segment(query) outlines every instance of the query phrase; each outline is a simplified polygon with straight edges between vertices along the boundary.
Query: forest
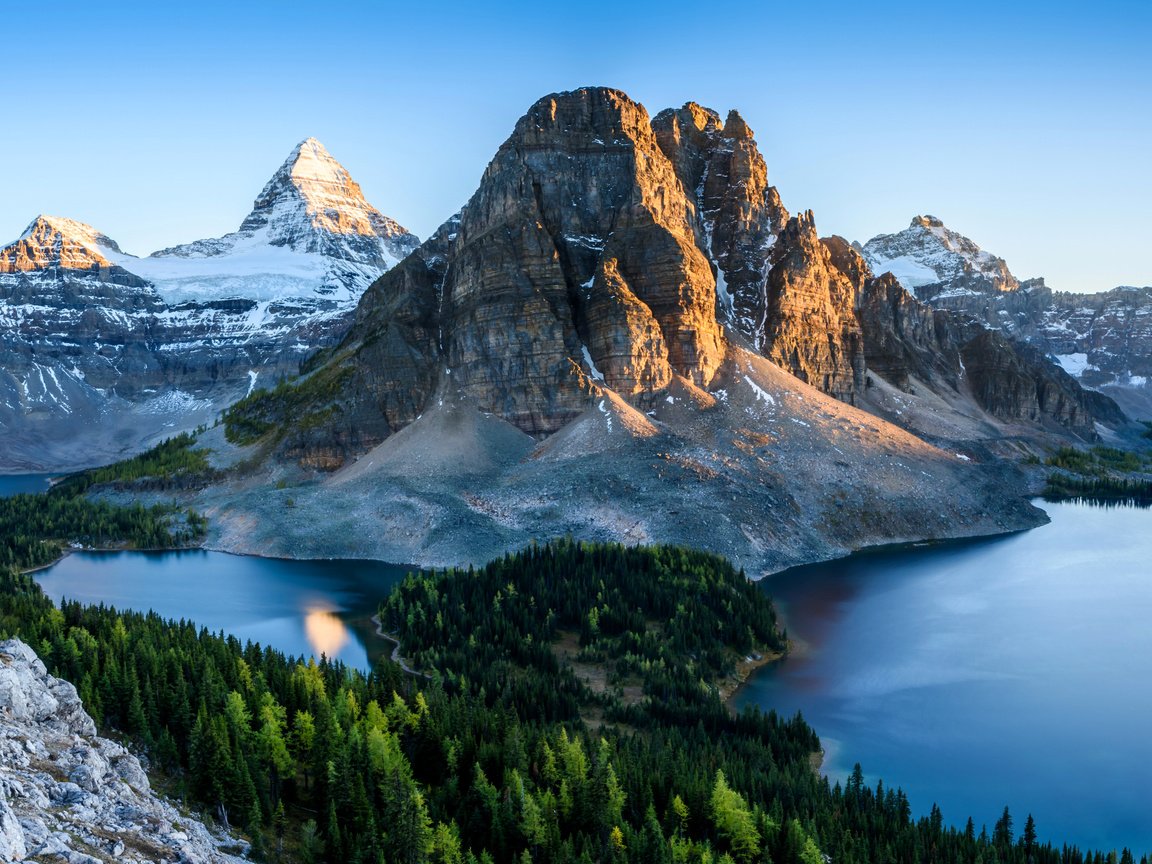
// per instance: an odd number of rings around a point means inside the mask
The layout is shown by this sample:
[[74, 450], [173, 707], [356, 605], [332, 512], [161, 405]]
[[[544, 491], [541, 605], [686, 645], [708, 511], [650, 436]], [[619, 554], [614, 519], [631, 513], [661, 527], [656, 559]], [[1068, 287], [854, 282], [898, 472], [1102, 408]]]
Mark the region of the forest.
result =
[[1002, 862], [1006, 864], [1135, 864], [1131, 853], [1107, 854], [1041, 844], [1030, 816], [1019, 830], [1007, 810], [991, 829], [948, 826], [938, 808], [918, 819], [901, 790], [866, 783], [859, 767], [845, 785], [831, 785], [812, 768], [820, 740], [802, 719], [750, 710], [735, 716], [718, 696], [717, 684], [747, 652], [775, 652], [787, 647], [769, 600], [726, 561], [679, 547], [631, 548], [560, 541], [527, 549], [476, 569], [410, 575], [382, 604], [381, 613], [415, 675], [383, 658], [369, 676], [326, 661], [307, 662], [180, 622], [105, 607], [53, 606], [30, 578], [9, 567], [0, 584], [0, 636], [19, 635], [36, 649], [52, 673], [73, 681], [102, 730], [133, 741], [163, 776], [159, 785], [251, 838], [254, 858], [276, 862], [651, 862], [815, 864], [869, 862]]
[[1087, 449], [1062, 447], [1046, 459], [1045, 464], [1060, 470], [1051, 472], [1047, 478], [1044, 495], [1051, 500], [1082, 499], [1104, 502], [1116, 501], [1141, 506], [1152, 504], [1152, 454], [1103, 446], [1097, 446]]

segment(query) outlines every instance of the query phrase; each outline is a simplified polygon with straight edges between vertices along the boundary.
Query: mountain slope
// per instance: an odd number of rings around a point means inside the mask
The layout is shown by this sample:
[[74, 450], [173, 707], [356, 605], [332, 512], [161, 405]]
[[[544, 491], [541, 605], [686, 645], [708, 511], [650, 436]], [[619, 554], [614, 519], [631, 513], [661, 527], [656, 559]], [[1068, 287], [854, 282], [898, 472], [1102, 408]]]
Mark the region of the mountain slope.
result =
[[296, 374], [303, 358], [342, 337], [363, 289], [418, 244], [416, 238], [367, 203], [352, 177], [313, 138], [299, 144], [267, 185], [238, 232], [139, 258], [124, 253], [112, 239], [88, 225], [59, 217], [39, 216], [17, 240], [0, 250], [0, 426], [5, 435], [0, 470], [62, 470], [104, 462], [127, 455], [165, 435], [212, 420], [216, 412], [252, 389], [254, 383]]
[[[425, 564], [484, 559], [535, 538], [565, 533], [598, 539], [691, 542], [728, 555], [756, 574], [875, 543], [929, 536], [967, 536], [1036, 524], [1018, 475], [991, 452], [999, 439], [1093, 430], [1094, 416], [1045, 409], [1002, 417], [982, 407], [962, 373], [961, 344], [944, 314], [940, 321], [889, 278], [874, 278], [864, 259], [839, 238], [819, 239], [811, 213], [789, 218], [760, 172], [763, 164], [747, 126], [730, 114], [728, 135], [715, 113], [693, 105], [649, 119], [646, 111], [618, 90], [589, 88], [545, 97], [530, 108], [486, 169], [476, 192], [457, 216], [364, 294], [348, 337], [316, 360], [297, 385], [251, 395], [228, 412], [225, 428], [241, 449], [228, 458], [261, 462], [255, 473], [199, 496], [214, 518], [214, 545], [232, 550], [295, 555], [364, 555]], [[932, 443], [846, 403], [855, 402], [903, 424], [902, 409], [888, 410], [873, 394], [880, 392], [939, 411]], [[920, 358], [912, 373], [932, 379], [920, 394], [901, 391], [868, 375], [867, 353], [881, 343], [890, 346], [889, 368]], [[879, 285], [904, 312], [863, 316], [862, 308]], [[230, 449], [215, 432], [209, 439], [221, 454]]]

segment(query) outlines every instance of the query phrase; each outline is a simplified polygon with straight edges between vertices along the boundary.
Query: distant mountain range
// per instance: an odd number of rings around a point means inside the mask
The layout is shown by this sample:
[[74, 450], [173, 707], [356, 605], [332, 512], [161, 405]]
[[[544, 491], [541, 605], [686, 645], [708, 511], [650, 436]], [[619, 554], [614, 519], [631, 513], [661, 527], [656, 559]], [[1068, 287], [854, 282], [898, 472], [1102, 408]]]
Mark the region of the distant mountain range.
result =
[[213, 420], [219, 410], [260, 384], [297, 373], [301, 360], [342, 336], [364, 288], [418, 245], [417, 238], [370, 205], [346, 170], [313, 138], [299, 144], [265, 187], [236, 233], [155, 252], [144, 259], [125, 254], [113, 240], [90, 226], [66, 218], [39, 216], [16, 241], [0, 249], [0, 427], [4, 434], [0, 470], [66, 469], [113, 460], [175, 431]]
[[[235, 233], [135, 258], [90, 226], [43, 216], [0, 254], [0, 410], [3, 468], [67, 468], [127, 454], [173, 431], [211, 421], [230, 403], [223, 426], [200, 434], [223, 478], [180, 499], [211, 514], [212, 547], [295, 557], [364, 556], [424, 565], [482, 561], [535, 539], [562, 535], [633, 542], [686, 542], [722, 553], [757, 573], [885, 542], [991, 533], [1037, 524], [1017, 461], [1052, 444], [1133, 435], [1132, 424], [1112, 399], [1080, 385], [1099, 364], [1072, 330], [1057, 344], [1058, 297], [1037, 282], [1020, 283], [1002, 262], [930, 217], [861, 246], [818, 234], [812, 212], [787, 212], [745, 120], [691, 103], [654, 115], [616, 89], [588, 88], [548, 96], [533, 104], [498, 150], [466, 205], [423, 243], [367, 203], [347, 172], [312, 138], [295, 148]], [[1133, 356], [1122, 362], [1130, 389], [1142, 373]]]
[[1005, 261], [985, 251], [932, 216], [917, 216], [905, 231], [875, 237], [859, 248], [875, 272], [889, 271], [920, 300], [936, 308], [962, 312], [991, 327], [1027, 342], [1055, 360], [1083, 385], [1108, 394], [1132, 417], [1152, 420], [1152, 287], [1120, 287], [1094, 295], [1051, 291], [1042, 279], [1019, 280], [1011, 273]]

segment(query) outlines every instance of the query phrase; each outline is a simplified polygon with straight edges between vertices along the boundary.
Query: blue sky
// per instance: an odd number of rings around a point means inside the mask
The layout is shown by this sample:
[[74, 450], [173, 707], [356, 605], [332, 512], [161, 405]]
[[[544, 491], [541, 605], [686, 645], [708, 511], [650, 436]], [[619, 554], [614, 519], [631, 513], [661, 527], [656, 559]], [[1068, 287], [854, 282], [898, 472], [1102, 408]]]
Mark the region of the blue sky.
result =
[[23, 21], [0, 53], [0, 79], [6, 84], [0, 139], [0, 240], [12, 239], [41, 211], [91, 222], [135, 254], [236, 229], [262, 185], [298, 141], [314, 134], [347, 166], [376, 206], [424, 237], [468, 199], [488, 160], [525, 109], [542, 94], [589, 84], [619, 86], [654, 112], [692, 99], [722, 112], [736, 106], [756, 132], [771, 175], [790, 211], [813, 208], [820, 231], [859, 240], [905, 227], [916, 213], [931, 213], [1007, 260], [1018, 277], [1042, 275], [1057, 289], [1095, 291], [1121, 284], [1152, 284], [1152, 2], [1036, 3], [829, 2], [500, 4], [442, 3], [246, 3], [60, 3]]

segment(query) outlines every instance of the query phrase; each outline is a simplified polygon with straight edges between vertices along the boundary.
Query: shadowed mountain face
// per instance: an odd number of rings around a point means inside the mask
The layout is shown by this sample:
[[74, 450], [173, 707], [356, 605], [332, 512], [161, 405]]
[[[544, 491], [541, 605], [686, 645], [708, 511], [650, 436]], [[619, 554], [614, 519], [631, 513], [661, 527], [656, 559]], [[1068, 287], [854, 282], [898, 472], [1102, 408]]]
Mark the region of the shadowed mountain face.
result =
[[296, 374], [303, 358], [344, 336], [356, 303], [368, 284], [419, 244], [416, 238], [368, 204], [350, 175], [313, 138], [299, 144], [267, 185], [238, 232], [137, 258], [124, 253], [115, 242], [89, 225], [57, 217], [39, 216], [18, 240], [0, 250], [0, 427], [6, 444], [0, 453], [0, 470], [61, 470], [104, 462], [132, 454], [150, 442], [214, 418], [215, 413], [250, 390], [253, 384]]
[[[271, 454], [253, 477], [203, 496], [220, 516], [215, 543], [226, 549], [303, 555], [362, 554], [423, 563], [476, 560], [536, 537], [564, 533], [607, 539], [697, 541], [762, 571], [872, 543], [926, 536], [958, 536], [1032, 524], [1015, 471], [992, 457], [995, 442], [1007, 437], [1093, 435], [1114, 406], [1076, 402], [1081, 388], [1065, 380], [1072, 407], [1044, 388], [1057, 368], [1025, 360], [1008, 339], [987, 347], [991, 366], [1012, 367], [1014, 385], [1002, 391], [986, 385], [978, 324], [921, 305], [890, 276], [875, 277], [864, 257], [840, 238], [819, 239], [811, 212], [789, 217], [772, 186], [750, 130], [735, 111], [726, 118], [692, 103], [654, 118], [618, 90], [589, 88], [545, 97], [529, 109], [487, 167], [476, 192], [459, 213], [365, 293], [346, 339], [316, 359], [297, 386], [245, 398], [227, 415], [230, 434]], [[276, 508], [263, 483], [302, 481], [291, 514]], [[339, 498], [346, 523], [319, 527], [322, 511]]]

